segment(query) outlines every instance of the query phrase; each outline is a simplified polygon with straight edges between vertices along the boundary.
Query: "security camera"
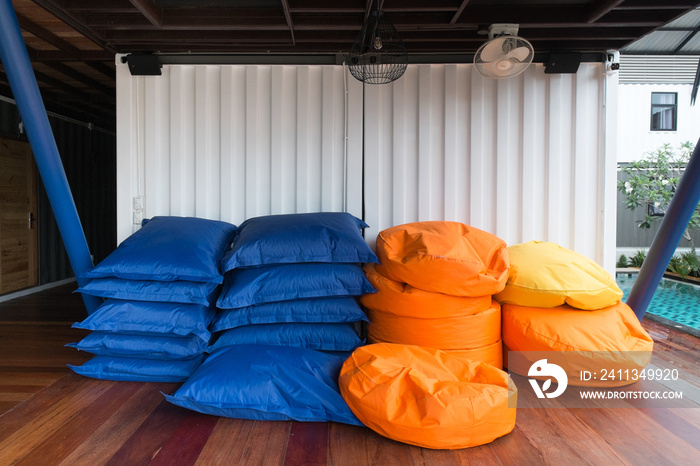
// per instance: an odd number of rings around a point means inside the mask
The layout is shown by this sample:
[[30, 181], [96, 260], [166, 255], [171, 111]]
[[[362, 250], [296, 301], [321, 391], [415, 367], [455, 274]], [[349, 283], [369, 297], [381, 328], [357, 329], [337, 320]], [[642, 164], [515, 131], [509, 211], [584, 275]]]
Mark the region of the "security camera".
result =
[[619, 70], [620, 66], [620, 56], [619, 51], [615, 50], [606, 50], [606, 71], [615, 71]]

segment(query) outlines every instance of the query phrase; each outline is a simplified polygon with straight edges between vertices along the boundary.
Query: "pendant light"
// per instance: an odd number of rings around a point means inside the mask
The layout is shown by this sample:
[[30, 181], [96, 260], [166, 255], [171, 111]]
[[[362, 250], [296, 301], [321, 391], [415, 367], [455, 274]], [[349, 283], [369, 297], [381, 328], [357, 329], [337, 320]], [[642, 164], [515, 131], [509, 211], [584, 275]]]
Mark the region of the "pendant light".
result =
[[370, 13], [352, 46], [348, 58], [348, 64], [351, 74], [361, 82], [371, 84], [384, 84], [394, 81], [403, 75], [407, 67], [407, 51], [393, 24], [389, 20], [385, 12], [381, 10], [379, 3], [376, 10]]

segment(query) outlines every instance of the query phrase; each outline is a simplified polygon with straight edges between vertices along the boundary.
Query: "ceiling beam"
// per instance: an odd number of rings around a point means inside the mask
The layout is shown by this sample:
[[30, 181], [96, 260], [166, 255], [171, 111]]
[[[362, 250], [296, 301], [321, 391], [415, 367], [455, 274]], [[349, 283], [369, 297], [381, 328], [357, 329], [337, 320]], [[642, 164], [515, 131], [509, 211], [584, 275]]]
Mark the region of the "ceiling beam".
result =
[[[453, 15], [444, 12], [404, 13], [391, 13], [391, 21], [398, 30], [407, 27], [435, 28], [462, 27], [476, 28], [480, 24], [490, 24], [495, 22], [516, 23], [524, 27], [528, 25], [539, 27], [562, 27], [562, 25], [576, 27], [590, 27], [591, 23], [587, 22], [588, 10], [581, 4], [562, 6], [535, 6], [504, 8], [491, 5], [469, 4], [467, 14], [463, 14], [452, 24]], [[104, 34], [105, 41], [109, 42], [108, 31], [126, 30], [137, 36], [143, 31], [165, 30], [180, 31], [271, 30], [289, 30], [289, 26], [281, 8], [278, 16], [262, 16], [253, 12], [244, 15], [228, 9], [215, 16], [201, 13], [196, 15], [184, 10], [165, 10], [161, 27], [157, 28], [140, 15], [91, 15], [87, 17], [87, 26]], [[679, 10], [612, 10], [594, 25], [610, 27], [641, 26], [658, 27], [677, 16]], [[358, 30], [362, 22], [362, 17], [356, 14], [329, 14], [325, 15], [295, 14], [293, 18], [293, 29], [295, 34], [302, 30]]]
[[82, 50], [80, 57], [76, 57], [60, 50], [33, 50], [33, 52], [37, 61], [64, 61], [69, 62], [73, 61], [86, 62], [114, 62], [114, 54], [104, 50]]
[[[125, 31], [114, 31], [109, 34], [108, 38], [115, 44], [139, 44], [163, 45], [171, 41], [176, 48], [179, 43], [223, 44], [236, 42], [241, 43], [249, 42], [250, 44], [271, 43], [291, 45], [287, 31], [152, 31], [145, 35], [135, 36]], [[437, 29], [433, 30], [415, 29], [408, 29], [402, 30], [402, 37], [418, 40], [424, 39], [433, 41], [474, 40], [483, 41], [484, 37], [477, 34], [477, 28], [468, 29]], [[581, 28], [575, 29], [572, 35], [572, 30], [565, 28], [545, 29], [532, 30], [533, 35], [549, 38], [566, 36], [578, 38], [599, 37], [636, 37], [625, 31], [612, 28], [595, 28], [594, 32]], [[325, 31], [305, 30], [296, 32], [296, 43], [329, 42], [352, 42], [356, 36], [356, 30]]]
[[[98, 61], [83, 61], [86, 65], [90, 67], [96, 71], [111, 79], [115, 79], [115, 70], [105, 64]], [[112, 55], [112, 59], [114, 58]]]
[[286, 22], [289, 29], [291, 35], [292, 45], [296, 45], [294, 33], [294, 26], [291, 14], [289, 5], [288, 0], [281, 0], [281, 2]]
[[[179, 44], [224, 44], [228, 43], [273, 44], [295, 45], [290, 41], [288, 31], [284, 29], [264, 30], [192, 30], [188, 31], [164, 30], [141, 31], [138, 35], [126, 30], [106, 31], [106, 38], [116, 47], [121, 48], [136, 44], [149, 45], [156, 49], [167, 46], [168, 50], [176, 49]], [[542, 25], [526, 24], [520, 25], [521, 35], [526, 38], [564, 38], [584, 40], [588, 38], [598, 39], [605, 38], [613, 39], [618, 38], [633, 40], [649, 32], [651, 28], [647, 26], [613, 27], [599, 23], [592, 27], [586, 23], [564, 24], [548, 24]], [[423, 36], [442, 37], [444, 42], [469, 38], [484, 40], [484, 37], [477, 34], [478, 28], [473, 26], [448, 27], [437, 25], [433, 27], [413, 26], [396, 26], [402, 36], [418, 39]], [[301, 27], [296, 25], [295, 43], [307, 43], [315, 41], [325, 41], [338, 42], [346, 38], [351, 43], [357, 33], [357, 25], [351, 27], [315, 29], [311, 27]]]
[[136, 43], [153, 43], [153, 44], [173, 42], [172, 45], [177, 46], [178, 42], [184, 41], [206, 43], [225, 43], [229, 41], [234, 41], [256, 43], [281, 43], [293, 45], [286, 30], [253, 30], [215, 31], [211, 30], [203, 31], [183, 31], [161, 30], [145, 31], [135, 36], [131, 31], [119, 31], [111, 31], [107, 33], [107, 37], [113, 44]]
[[[86, 104], [87, 100], [84, 99], [77, 101], [73, 104], [62, 102], [62, 96], [50, 90], [47, 90], [45, 86], [40, 86], [39, 89], [46, 106], [47, 110], [66, 116], [73, 117], [80, 114], [80, 120], [88, 122], [92, 121], [95, 122], [96, 117], [100, 122], [114, 124], [114, 114], [113, 103], [105, 107], [107, 103], [91, 105], [91, 108], [86, 108]], [[0, 81], [8, 82], [7, 77], [3, 70], [0, 70]]]
[[597, 0], [589, 6], [590, 7], [586, 22], [592, 23], [597, 21], [623, 2], [625, 0]]
[[17, 13], [17, 17], [20, 28], [30, 33], [46, 42], [52, 46], [68, 54], [75, 59], [81, 59], [81, 50], [72, 44], [33, 22], [20, 13]]
[[132, 5], [154, 26], [159, 27], [163, 24], [163, 9], [159, 7], [151, 0], [129, 0]]
[[[343, 1], [343, 2], [323, 0], [295, 0], [290, 7], [292, 13], [309, 13], [316, 14], [339, 13], [360, 13], [369, 12], [373, 9], [373, 2], [365, 0], [355, 1]], [[429, 1], [421, 0], [393, 0], [382, 5], [382, 10], [388, 12], [409, 12], [440, 11], [453, 13], [458, 10], [455, 0], [433, 0]]]
[[34, 73], [38, 82], [43, 83], [61, 91], [65, 93], [73, 95], [81, 100], [88, 101], [90, 100], [90, 94], [71, 86], [63, 81], [57, 78], [52, 77], [46, 74], [35, 69]]
[[91, 78], [63, 63], [59, 62], [50, 62], [45, 64], [45, 65], [50, 67], [62, 74], [95, 90], [103, 94], [110, 96], [115, 96], [115, 89], [107, 86]]
[[63, 0], [62, 5], [63, 9], [74, 12], [89, 11], [99, 11], [115, 13], [133, 11], [133, 7], [123, 0]]
[[454, 24], [456, 23], [462, 14], [465, 8], [469, 2], [469, 0], [463, 0], [460, 6], [455, 14], [452, 18], [449, 24], [453, 25]]
[[[281, 44], [272, 44], [239, 42], [212, 44], [190, 43], [159, 45], [159, 53], [168, 54], [183, 54], [183, 50], [191, 49], [203, 54], [274, 54], [289, 55], [299, 54], [301, 41], [299, 39], [296, 46]], [[542, 52], [561, 51], [598, 51], [612, 49], [619, 49], [632, 41], [628, 39], [598, 39], [592, 38], [584, 41], [578, 40], [545, 39], [531, 41], [535, 49]], [[303, 43], [303, 54], [348, 54], [351, 44], [351, 40], [345, 43], [312, 41]], [[439, 44], [440, 53], [473, 53], [485, 40], [450, 41]], [[417, 53], [436, 54], [436, 41], [428, 41], [412, 40], [406, 42], [409, 50], [409, 57]], [[136, 52], [140, 51], [149, 52], [154, 48], [152, 44], [129, 44], [129, 50]]]
[[[646, 33], [649, 28], [613, 28], [603, 27], [581, 28], [537, 28], [527, 29], [526, 38], [530, 40], [633, 40]], [[477, 29], [445, 29], [427, 30], [417, 29], [400, 31], [403, 42], [433, 42], [436, 49], [440, 49], [441, 43], [452, 42], [483, 42], [487, 40], [483, 35], [478, 34]], [[304, 44], [316, 42], [341, 43], [351, 43], [356, 35], [354, 31], [299, 31], [296, 36], [297, 44]]]
[[[87, 65], [104, 75], [110, 78], [114, 78], [114, 71], [107, 66], [101, 63], [96, 63], [84, 56], [83, 51], [77, 47], [42, 27], [31, 21], [24, 16], [18, 13], [17, 16], [20, 27], [24, 30], [43, 40], [68, 56], [69, 60], [65, 61], [85, 61]], [[33, 61], [41, 61], [41, 51], [34, 49], [30, 55]], [[109, 54], [109, 60], [113, 59], [113, 55]]]
[[101, 14], [89, 15], [86, 19], [86, 26], [102, 31], [119, 30], [127, 30], [137, 32], [151, 30], [227, 30], [236, 29], [249, 30], [274, 28], [288, 30], [289, 26], [283, 14], [274, 17], [251, 13], [247, 14], [228, 10], [222, 11], [217, 15], [213, 15], [200, 13], [196, 14], [186, 11], [165, 11], [160, 26], [155, 26], [139, 14], [123, 14], [117, 15]]
[[36, 4], [44, 9], [53, 15], [58, 19], [72, 28], [76, 31], [102, 48], [116, 54], [117, 51], [106, 43], [102, 38], [88, 27], [84, 25], [84, 19], [74, 15], [67, 11], [50, 0], [31, 0]]

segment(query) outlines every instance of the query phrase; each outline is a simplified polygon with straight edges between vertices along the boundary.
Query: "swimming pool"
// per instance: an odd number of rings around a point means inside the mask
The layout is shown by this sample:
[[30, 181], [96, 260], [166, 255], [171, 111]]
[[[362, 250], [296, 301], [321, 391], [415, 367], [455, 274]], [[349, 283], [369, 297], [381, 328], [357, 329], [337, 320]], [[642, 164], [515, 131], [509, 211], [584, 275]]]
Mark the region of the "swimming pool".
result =
[[[647, 313], [662, 317], [700, 331], [700, 286], [669, 279], [663, 277], [647, 309]], [[623, 300], [625, 302], [638, 274], [617, 273], [616, 280], [623, 292]]]

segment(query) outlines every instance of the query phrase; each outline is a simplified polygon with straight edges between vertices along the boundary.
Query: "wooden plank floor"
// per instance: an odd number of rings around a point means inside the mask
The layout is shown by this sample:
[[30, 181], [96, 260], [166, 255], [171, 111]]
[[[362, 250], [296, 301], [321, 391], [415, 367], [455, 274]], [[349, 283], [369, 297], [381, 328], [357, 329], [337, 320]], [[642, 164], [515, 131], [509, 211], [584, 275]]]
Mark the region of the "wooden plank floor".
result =
[[[85, 317], [81, 299], [67, 286], [0, 304], [0, 414], [0, 465], [204, 465], [441, 465], [464, 464], [487, 465], [569, 464], [618, 465], [667, 464], [671, 465], [700, 464], [700, 408], [519, 408], [514, 432], [482, 447], [452, 451], [437, 451], [405, 445], [379, 436], [367, 428], [331, 423], [264, 422], [219, 418], [188, 411], [165, 402], [161, 393], [173, 393], [178, 384], [99, 381], [78, 376], [66, 369], [65, 363], [80, 364], [90, 357], [62, 345], [80, 338], [85, 332], [69, 328], [71, 323]], [[647, 321], [643, 322], [656, 341], [656, 351], [652, 363], [659, 367], [676, 367], [685, 374], [693, 397], [700, 393], [700, 339]], [[519, 403], [537, 407], [538, 400], [521, 389]], [[528, 382], [522, 378], [514, 378], [519, 387]]]

